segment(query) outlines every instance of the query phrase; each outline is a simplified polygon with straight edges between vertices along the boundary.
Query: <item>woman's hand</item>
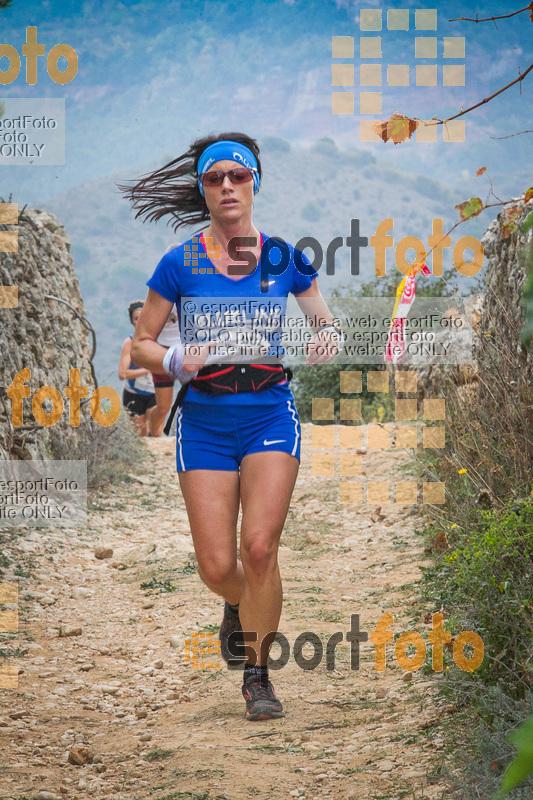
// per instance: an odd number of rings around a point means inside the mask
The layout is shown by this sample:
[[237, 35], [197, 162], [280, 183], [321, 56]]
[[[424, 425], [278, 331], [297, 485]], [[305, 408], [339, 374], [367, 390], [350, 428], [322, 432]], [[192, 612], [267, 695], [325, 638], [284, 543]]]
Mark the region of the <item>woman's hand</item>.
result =
[[333, 328], [326, 328], [315, 333], [309, 341], [307, 345], [307, 357], [305, 363], [307, 365], [314, 365], [327, 363], [333, 359], [339, 351], [339, 333]]
[[163, 369], [172, 378], [177, 379], [183, 384], [191, 381], [196, 375], [205, 362], [209, 353], [210, 345], [202, 345], [192, 344], [185, 347], [180, 342], [168, 348], [163, 359]]
[[210, 348], [209, 344], [204, 345], [193, 344], [186, 346], [183, 358], [183, 370], [187, 373], [197, 372], [204, 364], [209, 354]]

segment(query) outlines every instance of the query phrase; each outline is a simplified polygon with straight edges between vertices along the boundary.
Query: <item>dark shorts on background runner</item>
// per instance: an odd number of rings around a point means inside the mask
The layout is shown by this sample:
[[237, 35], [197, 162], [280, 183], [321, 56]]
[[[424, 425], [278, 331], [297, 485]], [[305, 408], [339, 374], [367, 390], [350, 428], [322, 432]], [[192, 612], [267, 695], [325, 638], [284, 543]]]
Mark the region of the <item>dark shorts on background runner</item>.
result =
[[141, 416], [145, 414], [147, 410], [155, 406], [156, 404], [155, 394], [149, 394], [143, 395], [130, 392], [124, 388], [123, 393], [123, 407], [133, 416]]
[[288, 398], [275, 405], [227, 406], [212, 406], [185, 401], [178, 409], [176, 429], [177, 456], [177, 472], [195, 469], [238, 471], [243, 457], [250, 453], [270, 451], [283, 451], [300, 459], [301, 430], [300, 423], [293, 398]]
[[152, 373], [153, 380], [156, 387], [174, 387], [174, 381], [169, 375], [165, 373], [161, 374]]

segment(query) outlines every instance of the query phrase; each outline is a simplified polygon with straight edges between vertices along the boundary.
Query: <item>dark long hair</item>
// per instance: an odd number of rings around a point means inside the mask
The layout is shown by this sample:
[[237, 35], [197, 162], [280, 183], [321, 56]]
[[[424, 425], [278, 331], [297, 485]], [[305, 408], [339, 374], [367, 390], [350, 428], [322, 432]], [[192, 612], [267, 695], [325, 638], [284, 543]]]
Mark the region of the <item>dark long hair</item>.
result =
[[259, 178], [262, 174], [259, 156], [259, 147], [256, 140], [242, 133], [234, 132], [227, 132], [216, 135], [212, 135], [195, 140], [190, 146], [188, 151], [157, 170], [140, 178], [133, 186], [122, 184], [116, 184], [137, 211], [134, 218], [141, 217], [145, 221], [156, 221], [169, 214], [173, 222], [172, 228], [175, 232], [180, 226], [188, 226], [198, 224], [210, 218], [207, 206], [198, 188], [197, 179], [197, 167], [200, 156], [206, 148], [215, 142], [223, 140], [231, 140], [243, 144], [251, 150], [257, 159]]

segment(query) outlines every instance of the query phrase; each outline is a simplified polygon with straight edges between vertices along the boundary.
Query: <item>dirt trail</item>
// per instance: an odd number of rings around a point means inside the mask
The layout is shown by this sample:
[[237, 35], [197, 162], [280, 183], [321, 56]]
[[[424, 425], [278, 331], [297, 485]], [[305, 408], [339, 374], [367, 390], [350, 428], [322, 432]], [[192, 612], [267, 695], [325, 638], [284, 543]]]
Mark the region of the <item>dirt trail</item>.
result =
[[[7, 663], [19, 665], [19, 690], [0, 689], [0, 798], [108, 797], [144, 800], [274, 798], [442, 798], [446, 786], [436, 773], [444, 757], [439, 721], [445, 709], [435, 698], [437, 678], [422, 669], [406, 682], [406, 674], [395, 662], [393, 645], [387, 644], [387, 671], [376, 672], [372, 642], [362, 643], [360, 669], [351, 671], [349, 645], [344, 641], [336, 647], [336, 672], [326, 671], [325, 660], [313, 670], [302, 670], [291, 656], [287, 666], [270, 676], [288, 715], [282, 720], [247, 723], [241, 693], [242, 672], [195, 670], [184, 660], [183, 638], [196, 630], [218, 630], [224, 603], [204, 587], [193, 567], [193, 549], [174, 464], [175, 439], [146, 440], [149, 453], [144, 476], [101, 495], [90, 511], [88, 529], [26, 531], [9, 542], [10, 562], [0, 580], [19, 582], [19, 634], [2, 637]], [[303, 425], [302, 463], [280, 550], [285, 598], [280, 628], [291, 644], [304, 630], [317, 633], [324, 645], [331, 634], [350, 630], [350, 614], [360, 614], [362, 630], [371, 631], [383, 613], [394, 613], [394, 631], [417, 629], [426, 638], [427, 630], [416, 584], [424, 558], [422, 540], [413, 532], [417, 521], [411, 506], [383, 506], [378, 516], [375, 507], [339, 504], [339, 478], [314, 477], [311, 471], [311, 424]], [[401, 479], [405, 456], [393, 451], [374, 451], [363, 459], [367, 477]], [[96, 544], [110, 545], [114, 555], [100, 560], [94, 554]], [[58, 637], [59, 627], [81, 628], [81, 635]], [[69, 764], [69, 752], [73, 751], [84, 764]]]

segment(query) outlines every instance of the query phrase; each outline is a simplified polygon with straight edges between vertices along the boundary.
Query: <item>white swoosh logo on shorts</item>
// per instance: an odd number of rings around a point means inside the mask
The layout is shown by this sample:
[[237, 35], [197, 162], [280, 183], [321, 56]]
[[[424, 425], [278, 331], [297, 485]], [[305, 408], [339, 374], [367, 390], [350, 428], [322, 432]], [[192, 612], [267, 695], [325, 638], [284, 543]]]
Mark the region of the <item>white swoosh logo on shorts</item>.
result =
[[267, 441], [266, 438], [263, 442], [264, 446], [271, 445], [271, 444], [284, 442], [287, 440], [275, 440]]

